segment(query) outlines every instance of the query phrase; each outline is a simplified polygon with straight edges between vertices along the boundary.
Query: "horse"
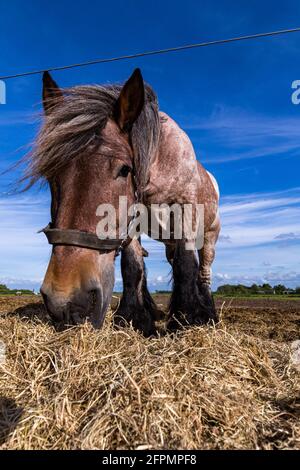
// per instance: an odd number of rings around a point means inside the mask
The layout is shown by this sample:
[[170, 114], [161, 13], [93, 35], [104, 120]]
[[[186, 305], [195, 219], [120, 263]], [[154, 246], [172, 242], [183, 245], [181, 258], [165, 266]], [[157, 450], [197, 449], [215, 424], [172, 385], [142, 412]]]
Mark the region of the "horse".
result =
[[[40, 179], [49, 184], [51, 196], [51, 223], [43, 230], [52, 246], [51, 256], [41, 289], [41, 293], [47, 311], [55, 325], [67, 326], [89, 321], [97, 328], [101, 327], [112, 298], [114, 282], [114, 265], [117, 254], [121, 251], [121, 270], [123, 281], [123, 291], [119, 306], [113, 318], [117, 327], [129, 324], [146, 336], [154, 335], [158, 309], [148, 290], [143, 250], [140, 237], [120, 239], [102, 240], [97, 236], [97, 208], [102, 204], [109, 204], [118, 210], [121, 196], [125, 196], [131, 205], [140, 201], [150, 210], [154, 204], [204, 206], [203, 245], [193, 249], [186, 248], [187, 235], [183, 232], [180, 239], [164, 239], [166, 257], [172, 268], [173, 286], [167, 316], [167, 329], [174, 331], [184, 326], [217, 323], [218, 317], [211, 291], [211, 266], [215, 256], [215, 246], [220, 231], [219, 204], [219, 192], [216, 180], [197, 160], [189, 137], [170, 116], [159, 110], [157, 97], [151, 86], [144, 81], [140, 70], [136, 69], [124, 85], [87, 85], [61, 89], [47, 71], [43, 76], [43, 94], [44, 122], [35, 141], [24, 176], [28, 188]], [[131, 220], [128, 214], [123, 215], [129, 226]], [[117, 215], [116, 225], [120, 225], [120, 216]]]

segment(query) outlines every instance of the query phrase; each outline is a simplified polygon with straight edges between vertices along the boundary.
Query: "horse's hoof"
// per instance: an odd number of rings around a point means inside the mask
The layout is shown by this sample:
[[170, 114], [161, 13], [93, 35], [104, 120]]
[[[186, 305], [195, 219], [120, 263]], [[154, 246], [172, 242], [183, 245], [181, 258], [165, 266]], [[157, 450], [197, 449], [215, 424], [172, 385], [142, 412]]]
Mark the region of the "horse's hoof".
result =
[[157, 336], [157, 331], [155, 325], [149, 313], [143, 309], [139, 311], [135, 311], [130, 314], [130, 312], [123, 313], [119, 311], [116, 311], [113, 317], [113, 323], [116, 328], [124, 328], [132, 325], [133, 328], [141, 333], [146, 337]]
[[212, 325], [217, 324], [219, 320], [216, 312], [214, 308], [208, 308], [205, 312], [201, 311], [194, 311], [190, 314], [183, 315], [181, 312], [179, 315], [175, 314], [170, 314], [166, 326], [166, 330], [169, 332], [174, 332], [186, 327]]

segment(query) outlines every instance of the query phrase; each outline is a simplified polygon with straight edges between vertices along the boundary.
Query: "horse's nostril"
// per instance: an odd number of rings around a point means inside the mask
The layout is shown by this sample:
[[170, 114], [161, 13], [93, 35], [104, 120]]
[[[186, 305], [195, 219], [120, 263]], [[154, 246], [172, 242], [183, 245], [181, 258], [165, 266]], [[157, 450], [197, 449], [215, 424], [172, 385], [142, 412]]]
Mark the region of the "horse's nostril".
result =
[[98, 287], [93, 289], [92, 289], [88, 292], [89, 298], [89, 302], [88, 315], [90, 318], [92, 323], [96, 328], [100, 328], [103, 322], [104, 317], [103, 312], [103, 295], [101, 286]]
[[94, 288], [96, 289], [91, 289], [88, 293], [88, 314], [91, 315], [98, 309], [101, 302], [101, 292], [99, 288]]
[[99, 291], [98, 289], [94, 289], [89, 292], [89, 296], [90, 306], [91, 308], [95, 308], [96, 307], [99, 296]]
[[53, 301], [52, 297], [47, 294], [42, 289], [40, 290], [47, 313], [54, 322], [60, 322], [65, 319], [65, 315], [67, 312], [63, 311], [65, 310], [61, 308], [61, 306], [55, 304]]

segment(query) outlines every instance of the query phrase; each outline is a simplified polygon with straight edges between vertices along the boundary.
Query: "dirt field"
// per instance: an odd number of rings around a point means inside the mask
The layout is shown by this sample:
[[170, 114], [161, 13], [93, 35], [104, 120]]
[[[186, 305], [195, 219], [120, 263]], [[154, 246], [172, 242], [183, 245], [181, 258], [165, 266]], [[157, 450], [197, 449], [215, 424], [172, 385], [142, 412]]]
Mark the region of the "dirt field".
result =
[[[88, 324], [58, 334], [47, 321], [39, 297], [19, 297], [0, 297], [0, 339], [6, 346], [5, 361], [0, 363], [0, 448], [7, 449], [253, 449], [300, 449], [300, 367], [295, 362], [292, 343], [300, 338], [300, 300], [238, 299], [218, 299], [217, 304], [221, 314], [221, 323], [216, 327], [192, 328], [172, 336], [168, 335], [146, 339], [130, 328], [117, 331], [112, 328], [110, 313], [101, 332], [94, 331]], [[166, 295], [156, 295], [156, 302], [165, 308], [168, 299]], [[119, 301], [115, 297], [113, 307]]]

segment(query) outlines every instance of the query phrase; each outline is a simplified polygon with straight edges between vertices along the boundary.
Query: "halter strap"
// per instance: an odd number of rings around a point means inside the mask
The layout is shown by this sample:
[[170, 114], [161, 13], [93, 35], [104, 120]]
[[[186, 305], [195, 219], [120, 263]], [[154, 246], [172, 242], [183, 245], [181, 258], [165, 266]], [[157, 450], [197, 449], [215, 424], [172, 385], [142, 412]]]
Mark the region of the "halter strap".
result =
[[73, 229], [63, 229], [51, 228], [51, 224], [48, 224], [45, 228], [41, 229], [38, 233], [44, 233], [50, 245], [63, 245], [76, 246], [101, 251], [108, 251], [118, 250], [123, 247], [128, 239], [128, 237], [121, 239], [99, 239], [97, 235], [92, 233], [82, 231]]
[[[118, 255], [121, 249], [128, 245], [132, 239], [130, 236], [131, 229], [136, 217], [136, 202], [134, 205], [134, 213], [127, 227], [127, 231], [121, 238], [111, 239], [100, 239], [96, 234], [75, 229], [64, 229], [52, 228], [52, 224], [51, 222], [45, 227], [38, 231], [38, 233], [44, 233], [46, 236], [49, 244], [54, 245], [58, 245], [77, 246], [83, 248], [93, 249], [93, 250], [109, 252], [116, 251], [116, 255]], [[145, 249], [144, 256], [149, 256]]]

